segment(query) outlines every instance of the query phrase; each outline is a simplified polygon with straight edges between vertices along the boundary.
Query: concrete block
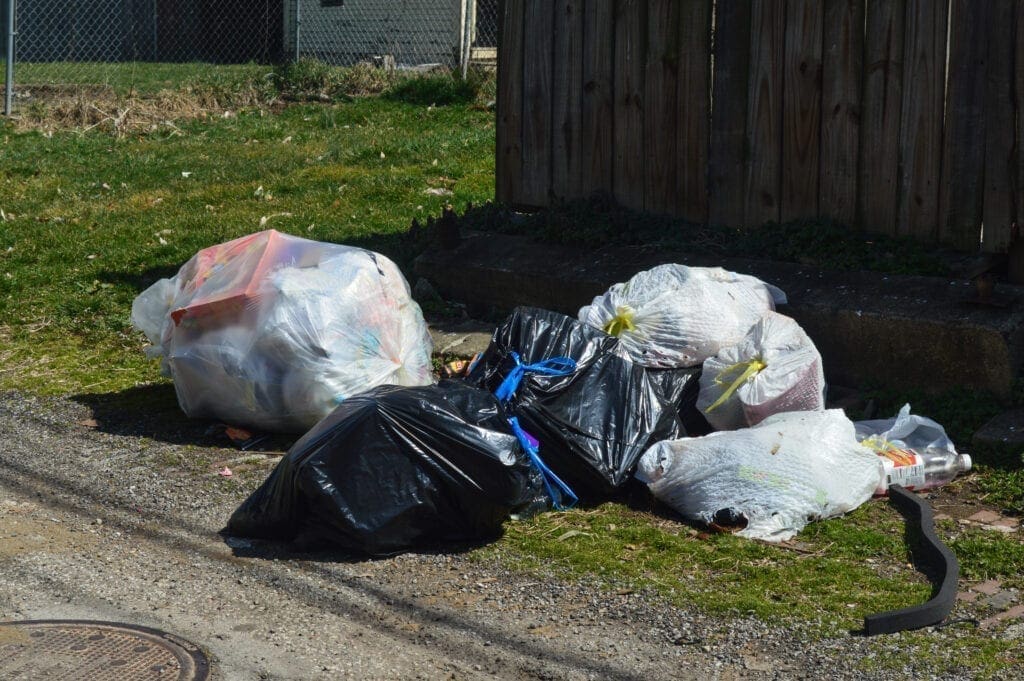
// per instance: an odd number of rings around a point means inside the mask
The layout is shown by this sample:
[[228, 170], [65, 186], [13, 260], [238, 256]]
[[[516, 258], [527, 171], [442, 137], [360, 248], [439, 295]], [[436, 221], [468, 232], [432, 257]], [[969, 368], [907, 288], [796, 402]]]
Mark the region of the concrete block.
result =
[[968, 282], [931, 277], [891, 275], [869, 272], [832, 272], [790, 263], [689, 255], [648, 246], [606, 248], [593, 251], [535, 243], [523, 237], [479, 233], [466, 235], [455, 249], [426, 251], [415, 263], [415, 273], [428, 279], [446, 298], [508, 310], [518, 305], [533, 305], [572, 314], [613, 283], [626, 280], [637, 272], [663, 263], [675, 262], [695, 266], [717, 266], [754, 275], [785, 290], [790, 302], [778, 310], [799, 322], [821, 350], [828, 382], [858, 388], [878, 386], [918, 388], [933, 393], [956, 387], [990, 391], [1006, 399], [1024, 363], [1024, 288], [1000, 285], [997, 305], [974, 303], [975, 289]]

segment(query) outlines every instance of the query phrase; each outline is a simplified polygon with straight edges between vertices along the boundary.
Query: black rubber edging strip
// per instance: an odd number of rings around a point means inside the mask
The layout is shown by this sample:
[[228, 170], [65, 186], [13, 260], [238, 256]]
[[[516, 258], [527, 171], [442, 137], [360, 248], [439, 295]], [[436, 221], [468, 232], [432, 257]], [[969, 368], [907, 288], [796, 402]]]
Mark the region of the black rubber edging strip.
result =
[[888, 493], [890, 501], [901, 513], [908, 522], [915, 521], [923, 540], [919, 553], [919, 560], [933, 566], [939, 575], [938, 588], [930, 600], [920, 605], [869, 615], [864, 618], [864, 634], [869, 636], [925, 627], [939, 623], [948, 616], [955, 602], [959, 575], [959, 564], [953, 552], [935, 535], [933, 514], [930, 507], [921, 497], [899, 485], [889, 485]]

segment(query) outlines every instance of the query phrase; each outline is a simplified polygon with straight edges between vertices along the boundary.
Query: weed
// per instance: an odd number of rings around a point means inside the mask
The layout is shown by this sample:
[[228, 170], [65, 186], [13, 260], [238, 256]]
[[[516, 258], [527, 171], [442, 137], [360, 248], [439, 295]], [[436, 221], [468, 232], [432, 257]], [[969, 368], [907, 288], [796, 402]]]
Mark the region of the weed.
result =
[[387, 89], [395, 77], [385, 70], [366, 63], [361, 63], [349, 68], [333, 66], [315, 59], [304, 58], [297, 61], [279, 66], [274, 70], [274, 84], [284, 98], [294, 101], [339, 101], [355, 96], [377, 94]]
[[387, 91], [386, 96], [391, 99], [421, 106], [440, 106], [472, 103], [476, 98], [480, 89], [480, 82], [474, 79], [463, 79], [447, 75], [427, 75], [400, 80]]
[[469, 229], [527, 235], [544, 242], [595, 248], [607, 246], [662, 245], [698, 254], [781, 260], [836, 270], [864, 270], [923, 275], [943, 275], [949, 268], [941, 256], [908, 239], [866, 234], [832, 223], [820, 221], [765, 225], [756, 229], [739, 229], [690, 223], [673, 217], [640, 213], [621, 207], [607, 194], [597, 194], [587, 199], [573, 200], [533, 214], [517, 214], [503, 206], [486, 203], [461, 218]]

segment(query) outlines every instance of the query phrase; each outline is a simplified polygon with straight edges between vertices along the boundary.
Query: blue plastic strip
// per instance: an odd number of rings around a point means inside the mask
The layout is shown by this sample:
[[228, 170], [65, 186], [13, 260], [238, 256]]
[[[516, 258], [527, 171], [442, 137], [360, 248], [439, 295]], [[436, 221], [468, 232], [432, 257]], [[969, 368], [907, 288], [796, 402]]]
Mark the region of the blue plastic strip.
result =
[[[543, 461], [539, 455], [539, 445], [536, 439], [520, 427], [517, 417], [509, 417], [508, 422], [534, 465], [540, 470], [546, 488], [555, 509], [560, 510], [565, 510], [572, 507], [578, 502], [578, 498], [568, 485], [561, 480]], [[568, 504], [563, 504], [563, 495], [571, 500]]]
[[551, 376], [564, 376], [573, 373], [577, 367], [575, 360], [567, 357], [553, 357], [534, 364], [522, 364], [520, 357], [515, 351], [510, 354], [516, 365], [508, 374], [495, 392], [495, 395], [499, 401], [505, 402], [513, 397], [526, 373], [533, 373]]

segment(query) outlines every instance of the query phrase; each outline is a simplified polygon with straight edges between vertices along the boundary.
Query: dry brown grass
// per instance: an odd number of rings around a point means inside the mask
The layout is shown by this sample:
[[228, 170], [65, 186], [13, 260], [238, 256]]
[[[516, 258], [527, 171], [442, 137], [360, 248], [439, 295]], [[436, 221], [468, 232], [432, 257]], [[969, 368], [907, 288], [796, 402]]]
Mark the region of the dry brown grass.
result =
[[275, 99], [256, 89], [246, 90], [219, 91], [213, 88], [188, 86], [175, 90], [162, 90], [152, 94], [120, 95], [110, 88], [98, 87], [63, 88], [54, 87], [34, 88], [28, 101], [21, 103], [12, 121], [15, 129], [48, 131], [69, 130], [87, 131], [97, 130], [118, 136], [161, 130], [177, 131], [179, 123], [200, 119], [230, 117], [240, 109], [264, 108], [272, 109], [280, 105]]

